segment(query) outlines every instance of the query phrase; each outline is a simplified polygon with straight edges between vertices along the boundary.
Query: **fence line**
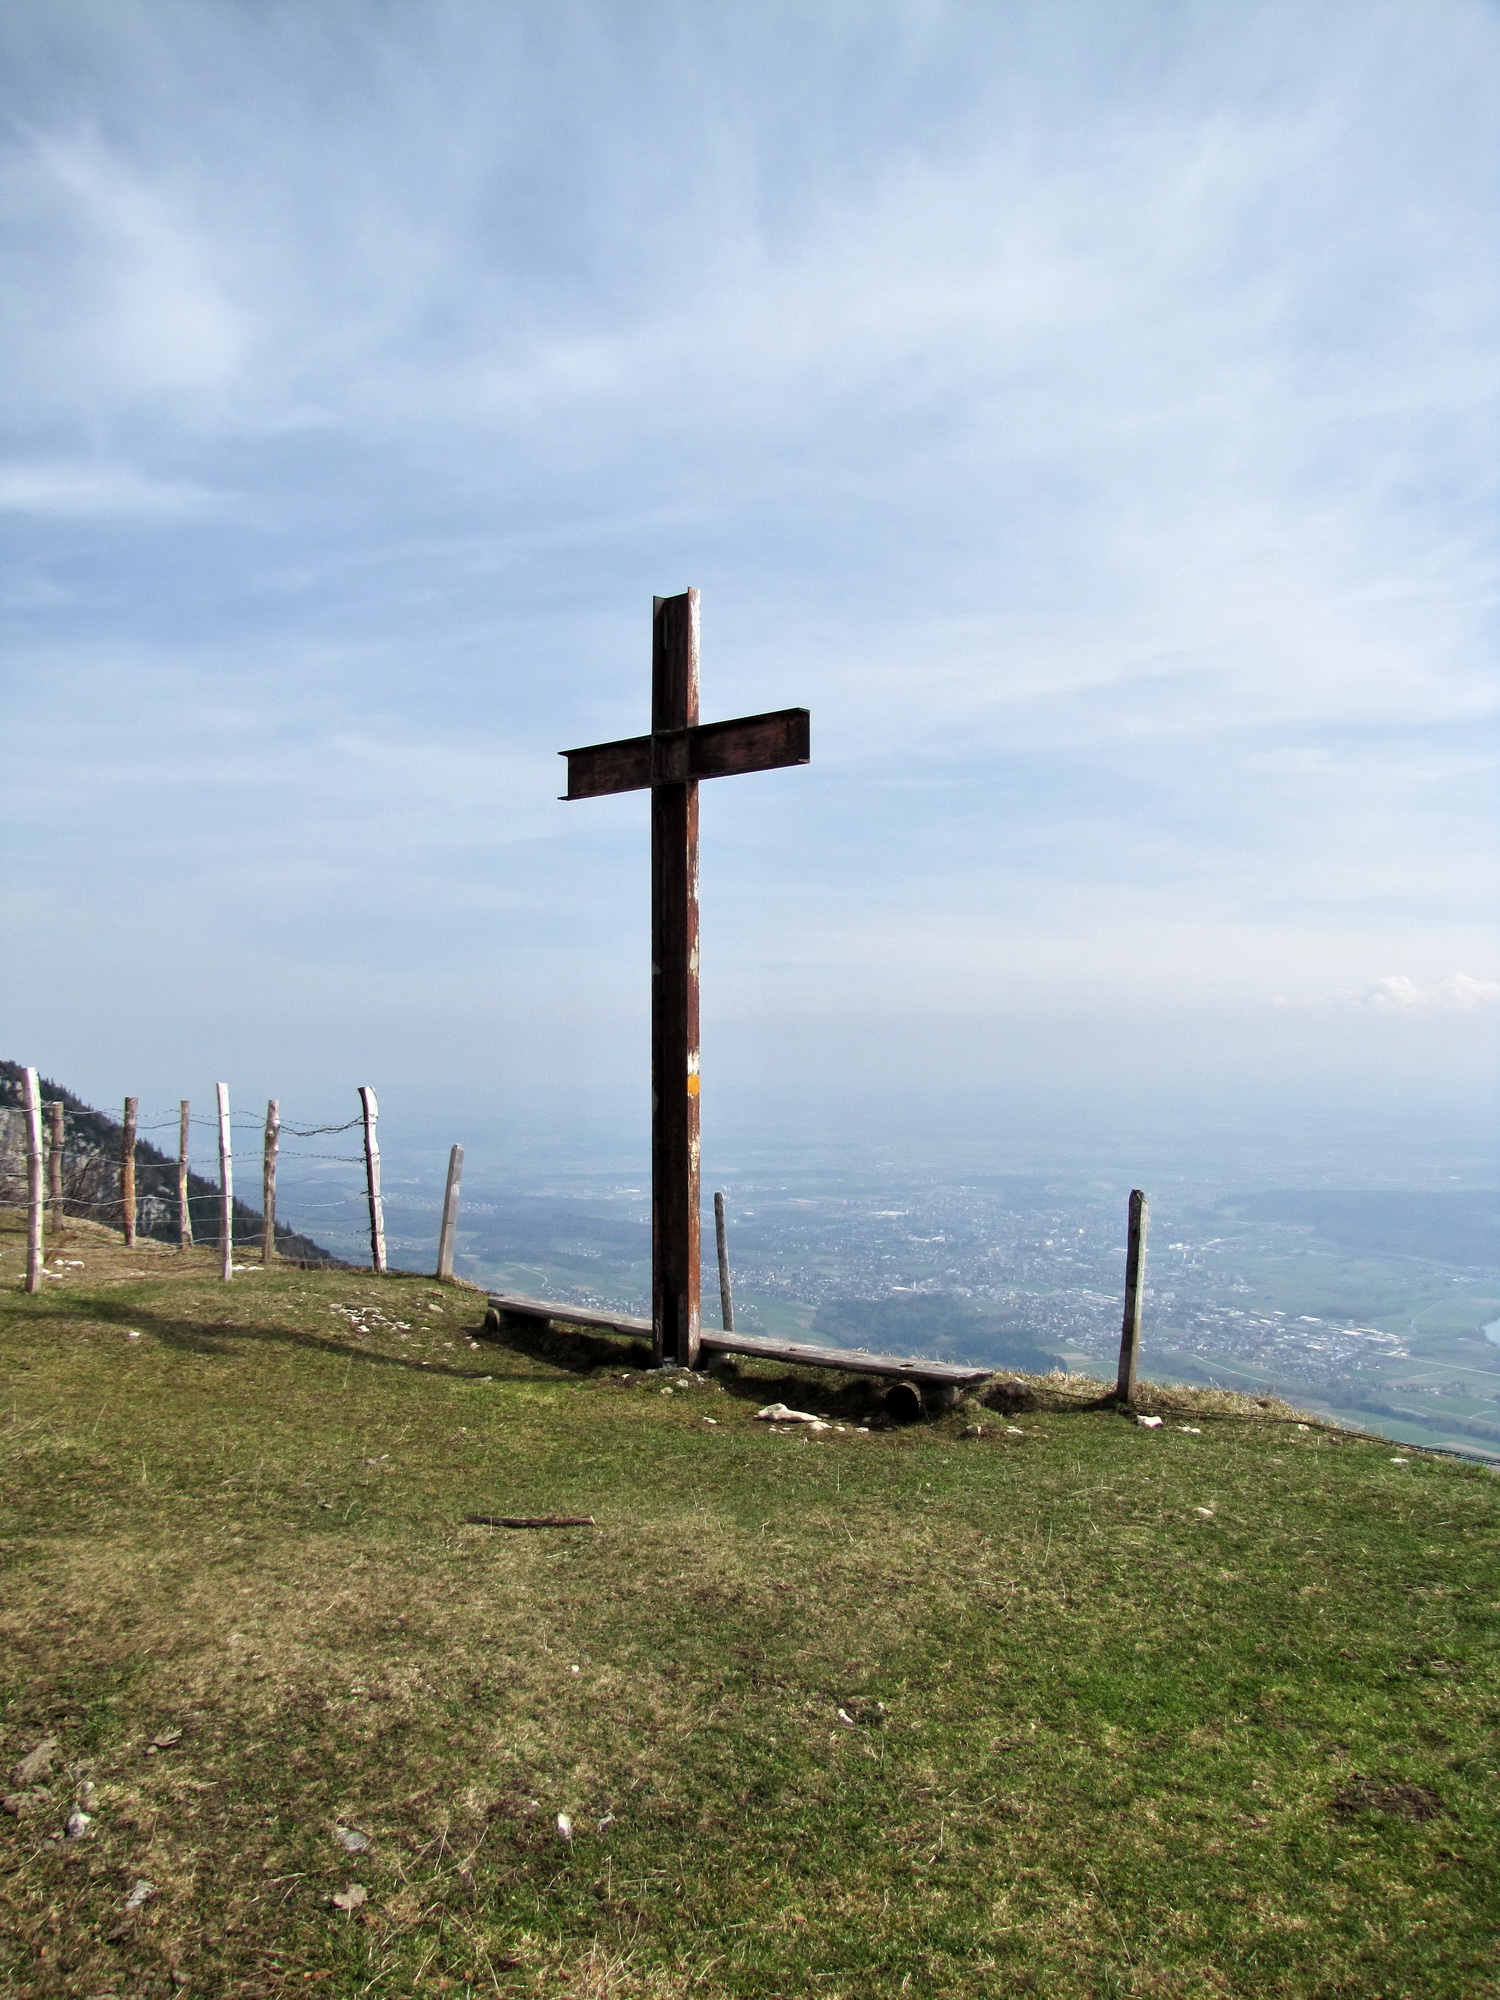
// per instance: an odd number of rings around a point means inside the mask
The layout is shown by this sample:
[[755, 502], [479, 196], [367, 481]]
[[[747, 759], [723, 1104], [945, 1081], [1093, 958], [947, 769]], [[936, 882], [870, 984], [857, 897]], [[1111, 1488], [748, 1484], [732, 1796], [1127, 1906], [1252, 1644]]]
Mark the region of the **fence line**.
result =
[[[40, 1083], [36, 1068], [21, 1068], [26, 1135], [27, 1197], [24, 1204], [0, 1194], [0, 1209], [28, 1210], [28, 1236], [25, 1290], [38, 1293], [43, 1275], [45, 1208], [50, 1197], [59, 1234], [66, 1214], [87, 1210], [120, 1215], [126, 1248], [135, 1246], [139, 1208], [166, 1207], [166, 1195], [137, 1195], [135, 1150], [138, 1132], [161, 1127], [139, 1125], [139, 1099], [126, 1097], [121, 1130], [119, 1198], [91, 1201], [63, 1191], [66, 1105], [56, 1098], [47, 1103], [50, 1146], [44, 1151]], [[193, 1244], [192, 1208], [212, 1201], [220, 1210], [220, 1276], [227, 1282], [233, 1275], [233, 1127], [227, 1083], [216, 1084], [217, 1118], [212, 1121], [192, 1117], [189, 1099], [179, 1101], [176, 1194], [179, 1246]], [[341, 1124], [299, 1128], [281, 1124], [279, 1100], [269, 1099], [264, 1127], [262, 1264], [275, 1262], [277, 1166], [281, 1157], [358, 1165], [359, 1156], [280, 1152], [281, 1136], [314, 1137], [363, 1127], [365, 1179], [373, 1270], [382, 1275], [388, 1271], [377, 1130], [378, 1102], [372, 1086], [359, 1086], [360, 1115]], [[1116, 1398], [1129, 1407], [1135, 1402], [1142, 1327], [1148, 1217], [1148, 1197], [1138, 1188], [1129, 1197], [1126, 1273]], [[437, 1277], [452, 1279], [464, 1151], [457, 1143], [451, 1148], [439, 1230]], [[213, 1122], [218, 1132], [219, 1187], [216, 1193], [193, 1195], [190, 1189], [189, 1127]], [[733, 1331], [733, 1310], [724, 1197], [716, 1191], [714, 1205], [723, 1327]], [[299, 1209], [322, 1213], [359, 1204], [353, 1194], [318, 1203], [298, 1202]], [[148, 1161], [147, 1171], [170, 1172], [171, 1160]], [[88, 1143], [85, 1165], [101, 1159], [94, 1142]]]
[[[65, 1214], [87, 1219], [89, 1215], [109, 1216], [118, 1224], [121, 1205], [117, 1196], [95, 1201], [64, 1195]], [[154, 1215], [165, 1209], [176, 1211], [175, 1196], [164, 1193], [145, 1192], [137, 1195], [137, 1210]], [[364, 1194], [341, 1197], [329, 1202], [299, 1203], [299, 1208], [327, 1209], [354, 1206], [365, 1210], [367, 1206]], [[221, 1207], [222, 1194], [216, 1188], [208, 1194], [190, 1196], [190, 1201], [201, 1213], [206, 1209], [216, 1212]], [[29, 1200], [10, 1200], [0, 1195], [0, 1209], [29, 1210]], [[236, 1197], [237, 1204], [247, 1216], [256, 1217], [256, 1212]], [[278, 1228], [290, 1230], [290, 1224], [277, 1223]]]
[[[283, 1128], [289, 1135], [305, 1138], [334, 1134], [359, 1127], [363, 1118], [357, 1116], [340, 1124], [301, 1129], [288, 1126]], [[137, 1129], [141, 1132], [176, 1128], [179, 1122], [178, 1117], [139, 1123]], [[240, 1118], [231, 1120], [232, 1125], [241, 1130], [262, 1130], [259, 1121]], [[192, 1117], [190, 1123], [204, 1127], [218, 1128], [218, 1118]]]
[[[29, 1246], [35, 1236], [35, 1257], [28, 1260], [29, 1289], [38, 1290], [44, 1273], [46, 1207], [52, 1205], [54, 1231], [61, 1238], [69, 1216], [115, 1223], [129, 1249], [142, 1233], [159, 1236], [174, 1223], [179, 1248], [193, 1246], [196, 1218], [217, 1210], [221, 1278], [228, 1281], [234, 1269], [233, 1133], [251, 1125], [231, 1112], [228, 1083], [216, 1084], [216, 1116], [194, 1116], [189, 1099], [180, 1100], [175, 1119], [140, 1119], [140, 1098], [125, 1098], [116, 1162], [110, 1160], [109, 1134], [116, 1121], [87, 1107], [77, 1106], [77, 1115], [98, 1123], [76, 1135], [70, 1158], [67, 1095], [42, 1101], [38, 1072], [21, 1069], [26, 1122], [27, 1194], [22, 1202], [4, 1184], [5, 1145], [0, 1142], [0, 1211], [27, 1209]], [[297, 1210], [326, 1215], [364, 1205], [368, 1214], [373, 1269], [388, 1272], [375, 1089], [359, 1087], [360, 1114], [344, 1121], [301, 1128], [281, 1123], [279, 1099], [269, 1100], [265, 1125], [253, 1127], [263, 1136], [263, 1208], [259, 1231], [263, 1264], [276, 1259], [278, 1175], [282, 1161], [365, 1167], [363, 1192], [296, 1204]], [[456, 1245], [464, 1148], [455, 1145], [450, 1154], [438, 1242], [438, 1268], [451, 1278]], [[217, 1187], [201, 1187], [212, 1175], [195, 1170], [190, 1139], [194, 1127], [213, 1126], [217, 1139]], [[336, 1135], [362, 1128], [362, 1154], [347, 1155], [282, 1145], [284, 1140]], [[144, 1133], [176, 1128], [176, 1156], [137, 1157]], [[35, 1082], [37, 1129], [32, 1134], [28, 1090]], [[240, 1232], [257, 1221], [252, 1210], [241, 1203]]]

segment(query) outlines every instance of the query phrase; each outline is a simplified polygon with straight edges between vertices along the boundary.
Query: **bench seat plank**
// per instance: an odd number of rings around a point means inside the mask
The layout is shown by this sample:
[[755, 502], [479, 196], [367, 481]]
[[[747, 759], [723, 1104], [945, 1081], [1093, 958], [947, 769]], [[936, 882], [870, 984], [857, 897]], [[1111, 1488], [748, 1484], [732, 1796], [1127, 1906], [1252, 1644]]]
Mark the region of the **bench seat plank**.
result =
[[[841, 1371], [929, 1382], [954, 1387], [970, 1386], [987, 1381], [996, 1372], [989, 1367], [942, 1362], [926, 1357], [896, 1357], [855, 1349], [832, 1348], [816, 1344], [703, 1329], [700, 1345], [705, 1354], [724, 1353], [797, 1365], [829, 1368]], [[491, 1293], [488, 1301], [495, 1311], [543, 1320], [598, 1327], [650, 1340], [653, 1331], [650, 1319], [579, 1306], [542, 1301], [521, 1294]]]

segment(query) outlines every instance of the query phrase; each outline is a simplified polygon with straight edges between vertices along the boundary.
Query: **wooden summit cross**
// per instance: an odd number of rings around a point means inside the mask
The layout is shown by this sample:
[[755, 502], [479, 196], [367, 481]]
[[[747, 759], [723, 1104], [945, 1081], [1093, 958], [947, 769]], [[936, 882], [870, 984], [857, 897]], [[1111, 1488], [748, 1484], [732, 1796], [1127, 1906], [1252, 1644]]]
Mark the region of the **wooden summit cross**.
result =
[[810, 711], [799, 707], [704, 726], [699, 723], [699, 592], [692, 588], [679, 596], [654, 599], [651, 734], [568, 751], [568, 800], [649, 788], [652, 796], [652, 1330], [656, 1359], [697, 1366], [701, 1331], [698, 782], [703, 779], [802, 764], [810, 761]]

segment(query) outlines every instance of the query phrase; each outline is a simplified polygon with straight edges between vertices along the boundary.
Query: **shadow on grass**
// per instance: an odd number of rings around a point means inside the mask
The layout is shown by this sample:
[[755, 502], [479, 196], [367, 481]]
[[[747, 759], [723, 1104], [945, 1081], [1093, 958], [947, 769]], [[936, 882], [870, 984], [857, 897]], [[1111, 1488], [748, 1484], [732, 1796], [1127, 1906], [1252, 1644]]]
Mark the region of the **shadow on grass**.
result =
[[[213, 1357], [226, 1357], [243, 1345], [280, 1345], [422, 1377], [478, 1382], [487, 1378], [482, 1366], [469, 1367], [384, 1352], [293, 1327], [258, 1325], [227, 1321], [190, 1323], [143, 1307], [76, 1294], [55, 1295], [50, 1302], [60, 1315], [137, 1330], [178, 1351]], [[479, 1327], [457, 1327], [453, 1330], [468, 1337], [476, 1337]], [[506, 1379], [544, 1381], [548, 1377], [511, 1375]]]
[[[915, 1383], [834, 1370], [789, 1366], [734, 1356], [714, 1356], [707, 1370], [733, 1398], [763, 1406], [779, 1401], [812, 1414], [850, 1423], [901, 1424], [944, 1413], [948, 1403], [929, 1393], [927, 1399]], [[481, 1330], [480, 1338], [580, 1374], [639, 1374], [654, 1368], [652, 1350], [639, 1338], [517, 1314], [503, 1316], [500, 1330]]]

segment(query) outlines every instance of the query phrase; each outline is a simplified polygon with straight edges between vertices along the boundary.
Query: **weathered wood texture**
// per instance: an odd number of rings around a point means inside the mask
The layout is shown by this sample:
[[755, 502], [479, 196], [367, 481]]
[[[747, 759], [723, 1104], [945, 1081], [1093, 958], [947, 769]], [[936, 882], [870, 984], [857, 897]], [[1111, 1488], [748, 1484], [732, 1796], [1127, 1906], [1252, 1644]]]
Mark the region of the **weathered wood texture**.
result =
[[923, 1357], [898, 1357], [872, 1353], [865, 1350], [829, 1348], [819, 1345], [731, 1333], [705, 1333], [703, 1347], [713, 1352], [885, 1377], [900, 1378], [953, 1386], [975, 1385], [990, 1380], [996, 1371], [987, 1367], [943, 1362]]
[[1147, 1197], [1141, 1190], [1133, 1190], [1129, 1196], [1127, 1253], [1124, 1306], [1116, 1394], [1119, 1400], [1131, 1405], [1135, 1400], [1142, 1317], [1148, 1209]]
[[221, 1277], [225, 1282], [231, 1280], [233, 1269], [233, 1160], [230, 1104], [227, 1084], [221, 1082], [216, 1085], [220, 1174], [220, 1225]]
[[681, 728], [667, 724], [663, 732], [562, 752], [568, 763], [568, 800], [623, 793], [661, 783], [700, 780], [805, 764], [810, 761], [810, 711], [792, 708], [745, 718]]
[[50, 1128], [47, 1159], [48, 1196], [53, 1212], [53, 1228], [56, 1236], [60, 1238], [64, 1223], [63, 1188], [63, 1171], [65, 1148], [65, 1106], [61, 1100], [54, 1100], [47, 1106]]
[[189, 1190], [190, 1126], [190, 1100], [180, 1100], [179, 1147], [177, 1171], [178, 1233], [180, 1248], [190, 1247], [193, 1240]]
[[[845, 1349], [704, 1329], [699, 1343], [703, 1354], [722, 1353], [798, 1365], [962, 1387], [989, 1381], [996, 1371], [987, 1367], [943, 1362], [924, 1357], [896, 1357], [855, 1349]], [[497, 1315], [510, 1314], [539, 1321], [591, 1327], [644, 1338], [652, 1333], [652, 1322], [642, 1317], [538, 1300], [525, 1294], [489, 1293], [488, 1302]]]
[[714, 1198], [715, 1229], [721, 1311], [721, 1325], [724, 1331], [732, 1332], [734, 1328], [732, 1289], [727, 1243], [727, 1230], [723, 1192], [715, 1191]]
[[437, 1262], [436, 1276], [440, 1279], [452, 1279], [464, 1149], [462, 1145], [456, 1144], [451, 1149], [444, 1195]]
[[[696, 1367], [701, 1327], [698, 792], [695, 780], [652, 785], [652, 1135], [653, 1339], [658, 1358]], [[654, 599], [652, 733], [690, 728], [698, 719], [699, 645], [699, 597], [694, 589], [677, 597]]]
[[25, 1117], [28, 1201], [28, 1221], [25, 1290], [33, 1294], [41, 1290], [43, 1269], [44, 1185], [41, 1103], [38, 1073], [34, 1067], [23, 1070], [23, 1105]]
[[648, 1318], [590, 1308], [543, 1301], [525, 1294], [492, 1292], [487, 1295], [489, 1305], [496, 1313], [512, 1313], [520, 1317], [546, 1321], [556, 1320], [650, 1339], [653, 1329], [653, 1322]]
[[278, 1100], [268, 1101], [263, 1150], [263, 1220], [262, 1265], [271, 1265], [275, 1259], [275, 1225], [277, 1158], [280, 1126]]
[[134, 1247], [136, 1238], [136, 1190], [135, 1159], [138, 1119], [138, 1098], [128, 1096], [124, 1101], [121, 1144], [121, 1203], [124, 1240], [126, 1248]]
[[364, 1150], [367, 1179], [367, 1193], [373, 1269], [378, 1273], [385, 1273], [387, 1269], [381, 1186], [380, 1158], [377, 1134], [378, 1103], [373, 1088], [363, 1085], [358, 1091], [362, 1109]]

